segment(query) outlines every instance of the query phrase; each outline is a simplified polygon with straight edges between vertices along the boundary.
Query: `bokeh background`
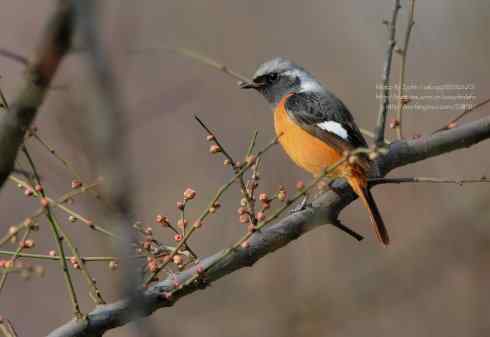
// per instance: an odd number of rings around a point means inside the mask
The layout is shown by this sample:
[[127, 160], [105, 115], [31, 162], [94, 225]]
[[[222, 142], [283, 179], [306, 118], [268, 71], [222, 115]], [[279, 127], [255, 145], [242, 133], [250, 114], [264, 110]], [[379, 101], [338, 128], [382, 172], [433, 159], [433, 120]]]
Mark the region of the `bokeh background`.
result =
[[[195, 215], [230, 174], [222, 165], [222, 160], [208, 154], [203, 132], [191, 116], [198, 113], [221, 137], [235, 156], [243, 154], [253, 130], [259, 129], [261, 145], [273, 137], [271, 113], [265, 101], [253, 92], [240, 91], [233, 80], [220, 72], [177, 55], [155, 50], [133, 53], [129, 51], [170, 46], [189, 48], [220, 61], [250, 77], [258, 64], [277, 55], [286, 56], [308, 68], [344, 101], [351, 110], [360, 126], [369, 129], [374, 128], [378, 104], [375, 87], [380, 81], [387, 36], [382, 20], [391, 16], [392, 1], [318, 0], [292, 1], [217, 1], [113, 1], [103, 3], [104, 39], [110, 49], [129, 123], [131, 162], [136, 188], [134, 196], [138, 219], [150, 224], [157, 212], [174, 216], [175, 202], [189, 185], [200, 193], [191, 210]], [[487, 185], [408, 184], [379, 186], [374, 192], [394, 241], [387, 250], [375, 242], [366, 212], [357, 202], [341, 213], [343, 221], [369, 237], [360, 244], [330, 226], [317, 229], [246, 270], [239, 271], [213, 284], [210, 288], [181, 300], [175, 307], [157, 311], [151, 319], [162, 335], [175, 336], [415, 336], [488, 336], [490, 236]], [[490, 41], [490, 2], [486, 0], [417, 1], [413, 34], [408, 56], [407, 81], [416, 84], [473, 84], [476, 103], [490, 96]], [[78, 168], [87, 181], [96, 179], [86, 155], [86, 135], [82, 126], [85, 114], [84, 73], [80, 54], [72, 54], [64, 63], [54, 83], [62, 88], [51, 92], [36, 122], [42, 136]], [[71, 318], [71, 309], [61, 274], [56, 263], [48, 263], [46, 277], [26, 282], [13, 275], [0, 295], [0, 314], [12, 320], [21, 336], [42, 336]], [[56, 1], [3, 0], [0, 11], [0, 47], [29, 56]], [[397, 170], [390, 175], [460, 178], [489, 175], [488, 142], [474, 147]], [[206, 228], [192, 239], [192, 247], [204, 256], [231, 244], [244, 230], [235, 213], [240, 197], [236, 188], [226, 194], [222, 210]], [[292, 187], [297, 179], [308, 179], [277, 147], [267, 155], [260, 190], [273, 191], [281, 184]], [[37, 208], [37, 202], [25, 198], [11, 182], [0, 193], [0, 230], [3, 234], [9, 226], [20, 222]], [[44, 179], [48, 194], [55, 196], [69, 190], [71, 175], [35, 142], [28, 143]], [[405, 113], [405, 135], [426, 134], [441, 126], [461, 110], [416, 110]], [[78, 223], [72, 224], [59, 214], [84, 255], [111, 254], [107, 241]], [[23, 76], [22, 66], [0, 57], [1, 86], [11, 100]], [[106, 298], [113, 301], [118, 297], [113, 275], [104, 264], [90, 265]], [[42, 221], [34, 252], [46, 253], [54, 247], [48, 225]], [[89, 217], [98, 217], [99, 206], [87, 195], [73, 206]], [[84, 281], [76, 277], [83, 311], [92, 310]], [[107, 336], [131, 336], [131, 329], [125, 327], [108, 332]], [[406, 7], [400, 12], [400, 34], [405, 30]], [[471, 114], [468, 120], [487, 114], [488, 106]], [[171, 239], [169, 233], [155, 227], [158, 237]], [[398, 75], [399, 57], [394, 57], [394, 80]]]

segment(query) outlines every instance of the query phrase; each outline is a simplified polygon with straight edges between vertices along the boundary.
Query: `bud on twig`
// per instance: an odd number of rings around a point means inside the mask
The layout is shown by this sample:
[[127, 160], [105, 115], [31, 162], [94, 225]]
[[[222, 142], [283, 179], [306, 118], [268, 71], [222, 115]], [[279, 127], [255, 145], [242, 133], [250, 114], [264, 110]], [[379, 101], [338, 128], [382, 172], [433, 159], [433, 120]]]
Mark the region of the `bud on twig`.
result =
[[259, 196], [259, 200], [262, 202], [267, 202], [269, 201], [269, 197], [268, 197], [267, 193], [260, 193]]
[[197, 193], [193, 189], [189, 188], [188, 188], [184, 191], [184, 200], [190, 200], [194, 199]]
[[287, 197], [287, 194], [285, 190], [282, 189], [281, 188], [277, 194], [277, 199], [280, 201], [285, 201]]
[[256, 219], [259, 221], [263, 221], [265, 219], [265, 215], [264, 212], [261, 211], [257, 212], [256, 217]]
[[247, 224], [249, 221], [249, 216], [247, 214], [243, 214], [241, 215], [240, 215], [239, 219], [240, 223], [245, 224]]
[[168, 226], [170, 223], [169, 218], [160, 214], [158, 214], [155, 219], [155, 222], [164, 226]]
[[115, 260], [111, 261], [110, 261], [108, 265], [110, 270], [115, 271], [113, 270], [117, 270], [119, 266], [117, 261], [113, 261]]
[[49, 200], [46, 198], [42, 198], [41, 197], [40, 202], [42, 206], [42, 207], [47, 208], [49, 205]]
[[221, 152], [221, 148], [218, 145], [214, 144], [210, 146], [209, 151], [210, 153], [215, 154]]
[[71, 183], [72, 190], [73, 189], [77, 189], [81, 187], [82, 186], [82, 182], [78, 180], [73, 180]]

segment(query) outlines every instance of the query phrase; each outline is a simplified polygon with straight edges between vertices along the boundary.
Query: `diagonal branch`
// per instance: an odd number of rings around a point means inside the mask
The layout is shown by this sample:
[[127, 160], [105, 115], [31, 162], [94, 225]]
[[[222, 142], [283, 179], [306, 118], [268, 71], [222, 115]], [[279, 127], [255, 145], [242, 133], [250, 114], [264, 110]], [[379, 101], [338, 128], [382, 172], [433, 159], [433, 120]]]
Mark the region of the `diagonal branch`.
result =
[[27, 67], [23, 86], [7, 111], [0, 114], [0, 168], [0, 188], [12, 170], [19, 149], [24, 140], [24, 135], [34, 119], [40, 106], [43, 102], [51, 82], [63, 58], [69, 50], [73, 31], [73, 14], [72, 7], [66, 2], [60, 0], [58, 7], [47, 26], [46, 31], [39, 46], [37, 53]]
[[[313, 201], [312, 207], [305, 210], [285, 217], [274, 224], [253, 234], [249, 241], [250, 245], [246, 248], [236, 248], [230, 254], [228, 248], [202, 260], [200, 264], [175, 275], [149, 288], [144, 295], [145, 310], [143, 315], [147, 316], [159, 308], [171, 306], [180, 298], [204, 288], [208, 284], [244, 267], [251, 266], [259, 259], [286, 245], [314, 228], [326, 223], [336, 223], [341, 211], [355, 200], [355, 195], [343, 180], [336, 180], [332, 185], [333, 189], [326, 192]], [[421, 138], [413, 140], [395, 142], [390, 145], [388, 153], [376, 160], [382, 177], [394, 169], [456, 150], [472, 146], [490, 137], [490, 116], [477, 121]], [[71, 321], [50, 333], [48, 337], [86, 336], [101, 335], [108, 330], [128, 323], [129, 301], [122, 300], [111, 304], [102, 306], [89, 313], [87, 321]], [[197, 279], [193, 283], [186, 284], [189, 279]], [[174, 294], [170, 297], [165, 295], [170, 292]], [[202, 277], [195, 278], [200, 272]], [[207, 270], [204, 275], [201, 270]]]

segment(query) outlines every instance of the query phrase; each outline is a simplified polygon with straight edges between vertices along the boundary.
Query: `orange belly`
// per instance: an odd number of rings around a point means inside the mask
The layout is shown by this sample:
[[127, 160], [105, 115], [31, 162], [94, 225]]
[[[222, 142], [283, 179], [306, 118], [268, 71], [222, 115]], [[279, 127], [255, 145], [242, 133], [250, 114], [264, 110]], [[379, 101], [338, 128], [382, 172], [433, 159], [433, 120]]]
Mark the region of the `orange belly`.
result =
[[[279, 141], [288, 155], [296, 164], [312, 174], [316, 176], [320, 175], [324, 169], [342, 159], [342, 154], [321, 140], [311, 135], [290, 119], [284, 108], [284, 102], [287, 98], [286, 96], [279, 104], [274, 113], [274, 120], [276, 135], [283, 134], [279, 137]], [[332, 175], [336, 176], [345, 175], [345, 169], [347, 165], [341, 165]]]

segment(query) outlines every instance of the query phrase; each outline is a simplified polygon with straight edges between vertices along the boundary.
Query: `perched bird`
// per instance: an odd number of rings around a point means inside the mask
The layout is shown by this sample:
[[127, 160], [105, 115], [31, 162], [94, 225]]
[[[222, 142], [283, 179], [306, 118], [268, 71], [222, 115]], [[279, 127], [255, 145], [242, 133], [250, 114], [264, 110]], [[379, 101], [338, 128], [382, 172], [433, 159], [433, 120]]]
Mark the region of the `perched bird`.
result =
[[[278, 140], [287, 154], [297, 165], [316, 176], [321, 175], [325, 169], [342, 159], [346, 151], [351, 151], [360, 147], [367, 147], [367, 144], [349, 111], [339, 98], [322, 86], [308, 71], [284, 58], [276, 58], [261, 65], [253, 76], [252, 82], [243, 82], [240, 86], [244, 89], [254, 89], [261, 93], [272, 106], [274, 114], [274, 122], [276, 134], [281, 135]], [[355, 162], [346, 161], [335, 169], [329, 176], [345, 178], [367, 208], [379, 240], [386, 246], [389, 242], [389, 237], [383, 221], [372, 195], [367, 187], [368, 173], [371, 163], [366, 155], [360, 154]]]

